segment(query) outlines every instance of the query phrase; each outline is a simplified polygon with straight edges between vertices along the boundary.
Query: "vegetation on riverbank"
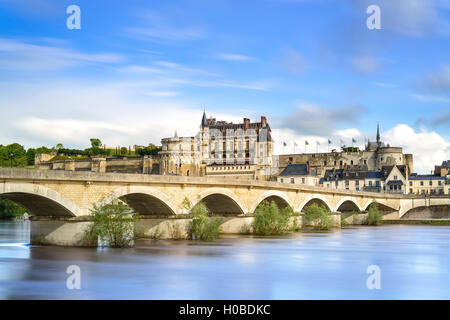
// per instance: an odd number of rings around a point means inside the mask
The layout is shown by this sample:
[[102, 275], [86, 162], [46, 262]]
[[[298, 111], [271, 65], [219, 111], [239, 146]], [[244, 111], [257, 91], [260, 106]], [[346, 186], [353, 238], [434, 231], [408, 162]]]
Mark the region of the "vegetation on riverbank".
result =
[[103, 245], [110, 247], [129, 247], [133, 246], [136, 235], [136, 226], [138, 218], [134, 211], [128, 206], [120, 200], [113, 200], [112, 202], [95, 206], [91, 209], [90, 214], [93, 223], [86, 231], [87, 238], [94, 241], [99, 239]]
[[319, 230], [330, 230], [333, 226], [333, 219], [328, 210], [324, 206], [313, 203], [304, 210], [305, 225], [312, 227]]
[[205, 203], [200, 200], [195, 206], [191, 208], [190, 213], [192, 215], [192, 219], [189, 223], [188, 232], [189, 238], [194, 240], [198, 239], [204, 241], [211, 241], [219, 237], [221, 221], [219, 217], [209, 217], [210, 213]]
[[367, 220], [367, 224], [370, 225], [381, 225], [383, 220], [382, 215], [378, 208], [378, 203], [375, 202], [371, 204], [368, 213]]
[[290, 219], [293, 215], [292, 209], [288, 206], [284, 208], [280, 209], [274, 201], [264, 201], [256, 208], [254, 215], [254, 219], [252, 225], [251, 225], [253, 233], [257, 235], [280, 235], [285, 233], [289, 231], [290, 227], [289, 225]]
[[0, 196], [0, 220], [9, 220], [14, 219], [18, 217], [23, 216], [26, 211], [26, 209], [7, 199], [1, 198]]

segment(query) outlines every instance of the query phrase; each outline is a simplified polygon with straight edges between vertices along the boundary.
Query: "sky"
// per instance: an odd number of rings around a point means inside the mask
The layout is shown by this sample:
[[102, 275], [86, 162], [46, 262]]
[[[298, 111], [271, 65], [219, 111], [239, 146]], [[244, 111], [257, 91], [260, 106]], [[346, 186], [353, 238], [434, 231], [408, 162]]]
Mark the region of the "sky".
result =
[[[450, 160], [450, 0], [202, 0], [127, 1], [109, 0], [0, 0], [0, 145], [18, 142], [26, 147], [53, 146], [59, 143], [71, 148], [89, 147], [89, 138], [98, 137], [108, 146], [160, 144], [161, 138], [174, 135], [191, 136], [197, 133], [203, 111], [219, 120], [242, 122], [243, 116], [257, 122], [265, 114], [272, 129], [276, 153], [305, 152], [305, 139], [309, 142], [306, 152], [327, 152], [329, 138], [332, 142], [330, 149], [339, 149], [341, 139], [347, 145], [364, 147], [366, 139], [375, 140], [377, 121], [380, 125], [382, 141], [403, 148], [405, 153], [414, 153], [414, 172], [428, 173], [444, 160]], [[365, 11], [372, 3], [380, 7], [381, 29], [368, 30], [366, 22], [370, 15]], [[66, 8], [71, 5], [80, 6], [81, 29], [68, 29]]]

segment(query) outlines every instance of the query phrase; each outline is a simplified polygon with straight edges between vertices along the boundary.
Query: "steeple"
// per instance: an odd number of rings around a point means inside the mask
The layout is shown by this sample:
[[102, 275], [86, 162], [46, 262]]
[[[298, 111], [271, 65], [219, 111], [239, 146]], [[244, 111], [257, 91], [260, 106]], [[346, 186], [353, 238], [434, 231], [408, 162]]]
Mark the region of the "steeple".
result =
[[202, 118], [201, 125], [202, 128], [207, 126], [208, 124], [206, 114], [204, 110]]
[[175, 130], [174, 138], [178, 138], [177, 130], [176, 132]]
[[377, 124], [377, 132], [376, 141], [379, 146], [381, 141], [380, 137], [379, 124], [379, 123], [378, 121]]

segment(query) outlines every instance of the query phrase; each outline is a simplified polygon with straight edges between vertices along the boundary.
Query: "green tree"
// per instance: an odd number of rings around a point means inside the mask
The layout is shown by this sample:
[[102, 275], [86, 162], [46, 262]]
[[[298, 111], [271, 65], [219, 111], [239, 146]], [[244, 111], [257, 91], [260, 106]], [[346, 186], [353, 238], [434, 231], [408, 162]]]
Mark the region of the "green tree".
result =
[[274, 201], [264, 201], [256, 208], [254, 215], [254, 219], [252, 224], [252, 228], [254, 233], [260, 235], [277, 235], [282, 234], [288, 231], [289, 227], [289, 221], [293, 214], [292, 208], [288, 206], [282, 209], [280, 209]]
[[136, 233], [136, 224], [138, 220], [136, 213], [128, 206], [124, 203], [118, 200], [113, 200], [112, 202], [100, 205], [95, 205], [90, 212], [90, 216], [92, 219], [92, 226], [86, 230], [86, 233], [89, 238], [93, 240], [99, 239], [109, 247], [128, 247], [133, 246]]
[[100, 139], [96, 138], [91, 138], [90, 141], [91, 142], [91, 146], [93, 149], [98, 148], [100, 148], [101, 144], [102, 144]]
[[313, 203], [305, 209], [304, 213], [305, 223], [307, 225], [312, 226], [320, 230], [327, 230], [331, 229], [333, 225], [333, 221], [332, 217], [327, 209], [323, 205], [319, 205], [315, 203]]
[[26, 211], [24, 208], [11, 201], [7, 199], [3, 198], [0, 197], [0, 220], [7, 220], [15, 218], [23, 215]]
[[221, 222], [220, 218], [216, 217], [210, 217], [209, 215], [210, 213], [205, 203], [200, 200], [191, 210], [192, 219], [189, 224], [188, 231], [189, 237], [192, 239], [197, 239], [205, 241], [211, 241], [215, 239], [219, 236]]
[[24, 167], [28, 164], [28, 159], [25, 150], [23, 146], [17, 143], [14, 143], [6, 146], [0, 145], [0, 166], [7, 167], [12, 165], [14, 167]]

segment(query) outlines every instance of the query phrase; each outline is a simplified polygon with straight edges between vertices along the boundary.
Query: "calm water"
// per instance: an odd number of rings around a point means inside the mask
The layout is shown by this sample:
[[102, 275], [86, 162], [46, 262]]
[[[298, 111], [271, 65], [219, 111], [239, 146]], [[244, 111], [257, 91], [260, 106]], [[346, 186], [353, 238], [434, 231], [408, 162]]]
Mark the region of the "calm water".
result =
[[[440, 226], [413, 226], [397, 225], [378, 227], [358, 227], [326, 233], [299, 233], [280, 239], [242, 238], [230, 238], [218, 240], [212, 244], [199, 244], [186, 241], [139, 241], [134, 249], [100, 249], [45, 247], [29, 246], [29, 222], [1, 222], [0, 227], [0, 299], [234, 299], [450, 299], [450, 227]], [[66, 290], [66, 268], [73, 264], [81, 266], [81, 290]], [[368, 290], [366, 286], [367, 275], [366, 270], [369, 265], [378, 265], [381, 270], [381, 290]]]

